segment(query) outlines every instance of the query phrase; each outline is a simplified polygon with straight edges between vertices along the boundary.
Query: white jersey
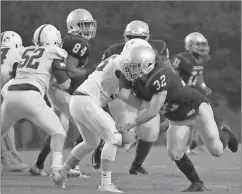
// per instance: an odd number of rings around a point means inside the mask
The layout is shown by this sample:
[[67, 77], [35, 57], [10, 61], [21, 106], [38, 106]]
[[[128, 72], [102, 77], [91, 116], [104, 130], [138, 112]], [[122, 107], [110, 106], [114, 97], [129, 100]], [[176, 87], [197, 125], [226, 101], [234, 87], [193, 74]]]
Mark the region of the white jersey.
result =
[[38, 47], [34, 46], [26, 47], [21, 57], [20, 63], [17, 69], [16, 77], [12, 84], [19, 84], [28, 83], [33, 85], [39, 89], [42, 94], [43, 96], [49, 88], [50, 84], [50, 81], [52, 77], [52, 64], [55, 59], [63, 61], [62, 65], [65, 67], [65, 65], [64, 61], [66, 60], [67, 56], [68, 55], [66, 51], [56, 46], [52, 45], [47, 45], [49, 46], [44, 46]]
[[21, 58], [21, 55], [23, 51], [24, 47], [16, 48], [11, 48], [2, 46], [1, 49], [1, 84], [1, 88], [2, 88], [4, 84], [10, 80], [14, 64], [19, 62]]
[[120, 55], [113, 55], [100, 63], [97, 67], [97, 69], [90, 75], [89, 76], [87, 80], [77, 88], [77, 91], [87, 94], [90, 96], [102, 107], [106, 106], [108, 103], [118, 97], [119, 93], [119, 80], [116, 76], [115, 72], [118, 70], [120, 71], [121, 70], [121, 66], [123, 62], [123, 57]]

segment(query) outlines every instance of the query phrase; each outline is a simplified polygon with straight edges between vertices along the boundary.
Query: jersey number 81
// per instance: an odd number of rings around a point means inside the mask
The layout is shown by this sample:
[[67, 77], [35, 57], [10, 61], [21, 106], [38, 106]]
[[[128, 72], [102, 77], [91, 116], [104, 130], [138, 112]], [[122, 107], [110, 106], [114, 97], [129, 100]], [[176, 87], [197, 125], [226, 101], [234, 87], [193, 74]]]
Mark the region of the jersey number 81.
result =
[[75, 53], [78, 53], [80, 50], [80, 56], [84, 56], [85, 52], [86, 54], [87, 48], [87, 47], [82, 48], [81, 44], [80, 43], [76, 43], [72, 50], [74, 54]]

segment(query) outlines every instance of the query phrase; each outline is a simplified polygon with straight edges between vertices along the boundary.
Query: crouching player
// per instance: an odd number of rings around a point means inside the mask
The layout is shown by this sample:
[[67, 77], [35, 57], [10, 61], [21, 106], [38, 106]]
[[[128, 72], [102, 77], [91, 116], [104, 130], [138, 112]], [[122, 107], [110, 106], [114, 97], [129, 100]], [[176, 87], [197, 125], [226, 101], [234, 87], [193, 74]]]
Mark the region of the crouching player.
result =
[[[203, 183], [198, 176], [192, 163], [184, 152], [186, 151], [186, 146], [190, 132], [190, 126], [194, 124], [198, 118], [203, 122], [204, 128], [199, 129], [199, 133], [201, 136], [204, 143], [212, 155], [219, 158], [228, 144], [234, 137], [231, 131], [223, 130], [219, 131], [215, 121], [213, 111], [209, 102], [203, 94], [198, 91], [193, 89], [185, 84], [177, 74], [175, 74], [171, 68], [164, 67], [161, 65], [154, 65], [140, 62], [142, 63], [129, 63], [124, 69], [124, 75], [128, 80], [133, 82], [133, 86], [129, 93], [134, 93], [136, 97], [147, 101], [147, 109], [138, 117], [133, 121], [122, 126], [120, 130], [128, 130], [147, 122], [161, 113], [169, 120], [169, 127], [167, 133], [167, 145], [168, 153], [172, 161], [175, 161], [180, 170], [184, 173], [192, 184], [186, 191], [204, 191], [205, 189]], [[145, 56], [154, 54], [154, 50], [147, 48], [140, 48], [130, 52], [130, 55], [140, 55]]]
[[[105, 143], [101, 155], [101, 183], [98, 188], [99, 191], [106, 192], [116, 192], [121, 193], [111, 181], [112, 164], [115, 160], [117, 149], [123, 143], [129, 143], [130, 141], [135, 139], [135, 133], [126, 134], [126, 132], [122, 135], [116, 128], [116, 124], [111, 116], [102, 109], [109, 103], [118, 97], [133, 106], [137, 99], [132, 96], [123, 95], [123, 87], [122, 82], [119, 81], [124, 64], [129, 63], [137, 63], [129, 58], [128, 52], [121, 52], [126, 54], [124, 55], [114, 55], [103, 61], [98, 65], [96, 69], [80, 87], [76, 90], [71, 98], [70, 105], [70, 112], [72, 117], [75, 121], [82, 136], [84, 141], [73, 148], [69, 157], [62, 168], [57, 172], [53, 172], [51, 175], [52, 179], [58, 187], [65, 187], [65, 181], [68, 171], [77, 164], [89, 153], [94, 150], [100, 141], [100, 137], [104, 139]], [[127, 41], [124, 50], [131, 47], [138, 47], [143, 45], [150, 46], [148, 42], [140, 39]], [[150, 59], [148, 57], [145, 63], [155, 63], [155, 58]]]

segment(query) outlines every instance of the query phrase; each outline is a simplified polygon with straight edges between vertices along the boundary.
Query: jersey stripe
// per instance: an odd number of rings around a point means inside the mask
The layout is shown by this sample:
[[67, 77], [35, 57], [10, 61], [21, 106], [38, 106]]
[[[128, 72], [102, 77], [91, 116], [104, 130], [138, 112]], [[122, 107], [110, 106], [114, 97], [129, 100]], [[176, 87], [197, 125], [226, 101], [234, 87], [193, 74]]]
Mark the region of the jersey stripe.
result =
[[38, 44], [40, 47], [40, 42], [41, 34], [43, 30], [48, 24], [45, 25], [40, 29], [38, 39]]

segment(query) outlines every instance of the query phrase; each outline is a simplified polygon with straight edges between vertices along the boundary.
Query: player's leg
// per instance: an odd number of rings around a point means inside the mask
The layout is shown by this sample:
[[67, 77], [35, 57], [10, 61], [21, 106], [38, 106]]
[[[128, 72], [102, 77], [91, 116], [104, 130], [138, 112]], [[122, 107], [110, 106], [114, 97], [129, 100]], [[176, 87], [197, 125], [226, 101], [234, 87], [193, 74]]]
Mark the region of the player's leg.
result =
[[200, 127], [199, 132], [200, 134], [204, 143], [212, 155], [218, 157], [222, 155], [223, 154], [223, 150], [227, 145], [229, 137], [229, 134], [226, 133], [222, 131], [221, 132], [220, 134], [216, 123], [214, 119], [214, 116], [212, 108], [208, 103], [204, 102], [199, 107], [199, 114], [200, 118], [203, 123], [204, 127], [202, 130]]
[[[136, 131], [138, 135], [138, 139], [134, 161], [133, 161], [129, 171], [130, 174], [138, 175], [139, 174], [148, 174], [148, 173], [142, 166], [152, 147], [153, 141], [154, 143], [157, 139], [160, 131], [160, 115], [157, 115], [157, 116], [148, 122], [136, 128]], [[138, 114], [142, 114], [145, 110], [143, 110], [138, 113]]]
[[191, 184], [185, 191], [195, 192], [196, 191], [204, 191], [205, 189], [203, 183], [199, 177], [194, 166], [192, 162], [185, 153], [186, 149], [187, 142], [190, 134], [190, 127], [189, 127], [185, 125], [178, 125], [174, 122], [170, 122], [170, 125], [167, 131], [167, 145], [168, 153], [172, 161], [174, 161], [180, 170], [187, 178], [191, 183]]
[[46, 103], [43, 98], [39, 93], [29, 91], [31, 92], [25, 92], [25, 97], [29, 102], [25, 104], [26, 108], [27, 111], [28, 109], [28, 115], [29, 113], [28, 119], [34, 123], [34, 124], [42, 129], [51, 136], [50, 149], [51, 147], [52, 157], [52, 162], [51, 169], [54, 170], [59, 169], [62, 165], [62, 161], [63, 157], [62, 153], [66, 136], [66, 132], [62, 126], [59, 120], [59, 119], [55, 113], [51, 108], [46, 105]]
[[[36, 161], [32, 166], [29, 171], [32, 175], [37, 176], [47, 176], [43, 169], [44, 169], [44, 163], [46, 159], [51, 151], [50, 147], [51, 137], [50, 135], [47, 135], [45, 138], [42, 146]], [[47, 95], [44, 95], [44, 99], [47, 105], [51, 108], [51, 104]]]

